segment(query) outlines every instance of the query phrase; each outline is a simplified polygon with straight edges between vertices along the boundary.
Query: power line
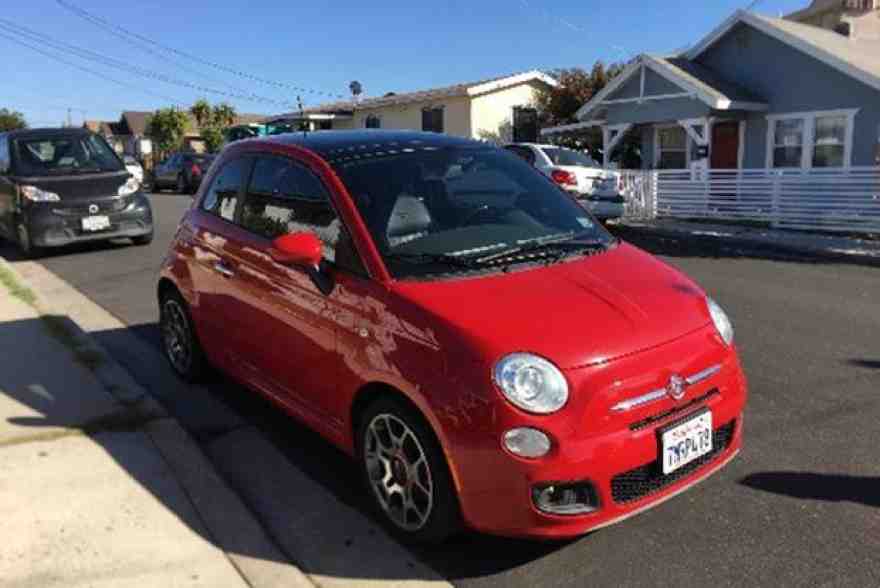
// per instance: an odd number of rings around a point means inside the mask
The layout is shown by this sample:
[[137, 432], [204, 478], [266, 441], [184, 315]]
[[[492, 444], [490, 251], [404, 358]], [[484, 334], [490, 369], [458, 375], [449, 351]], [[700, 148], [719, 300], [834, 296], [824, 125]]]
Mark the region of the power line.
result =
[[[112, 33], [123, 41], [136, 48], [140, 51], [148, 53], [166, 62], [191, 74], [213, 83], [220, 84], [229, 88], [238, 93], [245, 93], [245, 91], [223, 80], [218, 79], [208, 75], [198, 68], [189, 66], [173, 59], [168, 55], [144, 42], [132, 37], [127, 36], [113, 29], [109, 29], [99, 22], [90, 18], [85, 14], [78, 14], [108, 32]], [[62, 6], [71, 10], [78, 11], [74, 6], [66, 6]]]
[[346, 98], [342, 95], [293, 85], [260, 77], [202, 58], [181, 50], [168, 46], [118, 25], [110, 22], [103, 18], [87, 11], [65, 0], [55, 0], [58, 4], [81, 18], [90, 22], [118, 36], [128, 36], [167, 52], [189, 60], [250, 81], [298, 92], [333, 98]]
[[48, 45], [58, 50], [73, 54], [80, 58], [122, 71], [126, 73], [201, 92], [248, 101], [267, 103], [282, 107], [292, 107], [291, 103], [286, 102], [253, 94], [234, 93], [203, 86], [140, 67], [67, 43], [55, 40], [48, 36], [24, 27], [6, 19], [0, 18], [0, 28], [20, 37]]
[[183, 101], [134, 86], [106, 75], [102, 73], [50, 53], [39, 47], [32, 45], [6, 33], [0, 32], [0, 37], [4, 38], [15, 43], [28, 48], [49, 58], [71, 67], [113, 83], [122, 87], [159, 98], [176, 105], [182, 106], [186, 103]]

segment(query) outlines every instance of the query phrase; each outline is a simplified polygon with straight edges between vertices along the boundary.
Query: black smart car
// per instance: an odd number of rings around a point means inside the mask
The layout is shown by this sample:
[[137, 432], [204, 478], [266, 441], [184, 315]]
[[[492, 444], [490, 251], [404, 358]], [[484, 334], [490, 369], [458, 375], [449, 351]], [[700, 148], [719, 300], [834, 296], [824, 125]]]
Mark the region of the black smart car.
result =
[[40, 248], [61, 246], [80, 241], [105, 240], [130, 237], [136, 245], [146, 245], [153, 240], [153, 221], [150, 203], [142, 192], [138, 181], [132, 177], [121, 160], [103, 138], [86, 129], [55, 129], [23, 130], [0, 133], [0, 236], [18, 243], [23, 252], [30, 255]]

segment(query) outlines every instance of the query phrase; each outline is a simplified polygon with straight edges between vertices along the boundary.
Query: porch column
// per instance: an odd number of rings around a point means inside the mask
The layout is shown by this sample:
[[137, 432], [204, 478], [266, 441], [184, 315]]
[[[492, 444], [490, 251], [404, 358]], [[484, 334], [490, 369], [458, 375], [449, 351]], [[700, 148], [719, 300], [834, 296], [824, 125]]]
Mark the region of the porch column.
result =
[[603, 167], [607, 168], [609, 166], [612, 153], [621, 140], [625, 135], [634, 125], [630, 122], [625, 124], [609, 125], [603, 125], [602, 129], [603, 133]]

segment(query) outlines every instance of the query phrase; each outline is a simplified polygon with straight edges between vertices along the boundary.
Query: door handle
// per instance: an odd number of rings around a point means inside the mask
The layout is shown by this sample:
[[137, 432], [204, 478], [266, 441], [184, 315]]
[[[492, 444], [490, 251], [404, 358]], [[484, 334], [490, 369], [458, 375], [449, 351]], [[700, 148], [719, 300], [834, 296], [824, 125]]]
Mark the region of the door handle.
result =
[[222, 262], [217, 262], [214, 266], [214, 270], [218, 273], [227, 278], [231, 278], [235, 276], [235, 272], [225, 264]]

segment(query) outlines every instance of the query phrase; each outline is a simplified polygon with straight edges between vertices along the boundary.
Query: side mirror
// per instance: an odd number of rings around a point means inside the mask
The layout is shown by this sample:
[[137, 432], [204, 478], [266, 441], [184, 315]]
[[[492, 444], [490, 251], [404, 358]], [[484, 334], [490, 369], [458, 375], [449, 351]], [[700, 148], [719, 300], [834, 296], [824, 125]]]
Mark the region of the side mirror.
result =
[[315, 234], [310, 232], [298, 232], [285, 235], [274, 240], [270, 252], [271, 257], [277, 262], [284, 265], [297, 265], [312, 269], [319, 267], [323, 254], [321, 242]]

